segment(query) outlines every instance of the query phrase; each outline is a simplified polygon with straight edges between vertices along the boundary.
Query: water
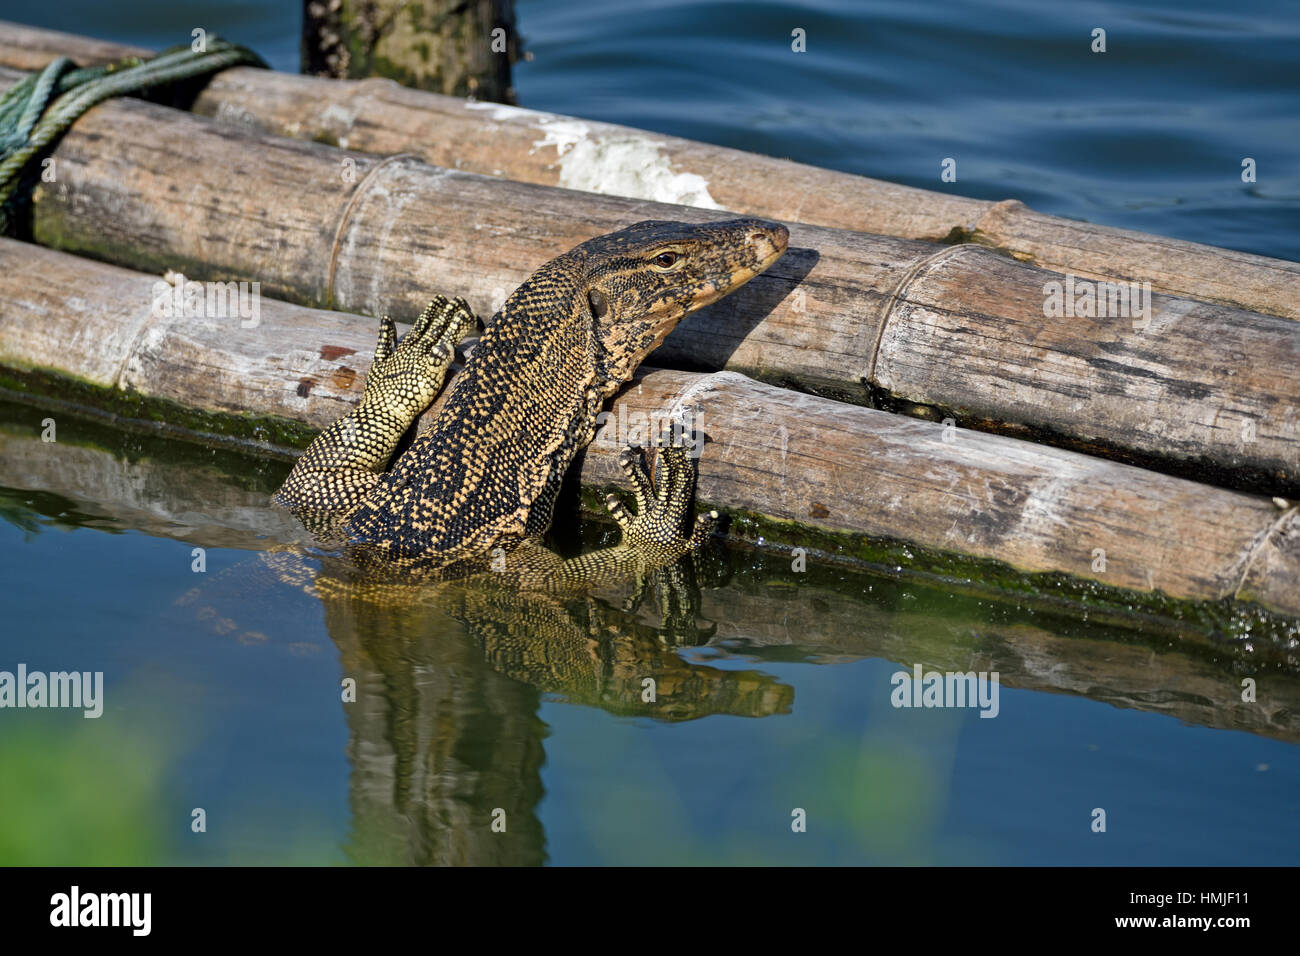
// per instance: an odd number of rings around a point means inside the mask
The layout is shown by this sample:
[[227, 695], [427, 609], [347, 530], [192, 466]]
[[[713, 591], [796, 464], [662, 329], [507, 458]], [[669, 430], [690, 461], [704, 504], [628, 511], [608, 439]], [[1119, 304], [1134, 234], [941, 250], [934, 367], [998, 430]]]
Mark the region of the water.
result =
[[[40, 441], [41, 410], [0, 403], [0, 541], [8, 615], [0, 670], [104, 672], [103, 717], [54, 710], [3, 711], [0, 861], [89, 862], [512, 863], [1296, 863], [1300, 678], [1241, 652], [1178, 650], [1178, 632], [1108, 626], [951, 587], [848, 571], [816, 561], [796, 576], [786, 556], [720, 548], [698, 562], [699, 612], [670, 634], [653, 593], [639, 609], [624, 610], [623, 593], [591, 602], [468, 598], [451, 589], [375, 596], [317, 559], [276, 572], [257, 556], [295, 533], [263, 505], [287, 466], [118, 432], [59, 413], [57, 444]], [[920, 662], [926, 670], [1000, 673], [997, 717], [974, 710], [893, 708], [893, 675]], [[609, 527], [564, 510], [558, 519], [588, 548], [609, 537]], [[1258, 675], [1263, 708], [1238, 701], [1241, 676]], [[303, 566], [316, 573], [316, 594], [291, 575]], [[641, 701], [644, 676], [656, 678], [659, 701]], [[1106, 834], [1089, 829], [1095, 807], [1108, 812]], [[807, 833], [790, 832], [795, 810], [808, 814]], [[490, 830], [495, 810], [505, 811], [506, 833]], [[343, 702], [343, 680], [355, 680], [356, 701]], [[196, 808], [205, 814], [206, 832], [191, 832]]]
[[[286, 465], [124, 434], [58, 413], [58, 443], [39, 442], [41, 409], [0, 404], [0, 559], [6, 606], [0, 669], [104, 671], [105, 716], [95, 721], [64, 711], [0, 711], [0, 862], [259, 862], [1279, 864], [1300, 863], [1300, 679], [1236, 651], [1191, 650], [1177, 630], [1109, 626], [952, 587], [820, 566], [795, 576], [786, 557], [733, 549], [710, 555], [700, 570], [699, 626], [717, 630], [705, 644], [669, 640], [652, 600], [630, 613], [617, 595], [581, 605], [516, 607], [570, 656], [548, 670], [524, 669], [490, 630], [500, 620], [452, 594], [377, 603], [315, 564], [332, 588], [319, 597], [269, 571], [256, 556], [293, 533], [263, 506]], [[535, 58], [516, 69], [521, 104], [681, 135], [963, 195], [1021, 199], [1041, 211], [1300, 260], [1297, 17], [1287, 4], [1071, 4], [630, 4], [539, 1], [519, 4], [520, 27]], [[107, 5], [76, 3], [1, 12], [7, 18], [154, 46], [173, 44], [199, 25], [254, 46], [280, 69], [295, 66], [297, 3]], [[1000, 713], [892, 708], [892, 674], [919, 664], [939, 670], [999, 671]], [[609, 529], [566, 511], [560, 521], [590, 547]], [[659, 675], [664, 710], [640, 702], [641, 674]], [[1107, 29], [1109, 53], [1087, 52], [1092, 27]], [[939, 161], [957, 158], [958, 183], [939, 182]], [[1259, 704], [1241, 702], [1241, 679], [1258, 679]], [[1257, 159], [1259, 183], [1240, 182], [1243, 156]], [[792, 28], [807, 30], [808, 53], [789, 52]], [[790, 831], [795, 809], [807, 812], [807, 833]], [[356, 680], [357, 702], [342, 702], [343, 679]], [[1092, 832], [1095, 808], [1107, 811], [1106, 833]], [[506, 833], [491, 831], [494, 810], [505, 811]]]

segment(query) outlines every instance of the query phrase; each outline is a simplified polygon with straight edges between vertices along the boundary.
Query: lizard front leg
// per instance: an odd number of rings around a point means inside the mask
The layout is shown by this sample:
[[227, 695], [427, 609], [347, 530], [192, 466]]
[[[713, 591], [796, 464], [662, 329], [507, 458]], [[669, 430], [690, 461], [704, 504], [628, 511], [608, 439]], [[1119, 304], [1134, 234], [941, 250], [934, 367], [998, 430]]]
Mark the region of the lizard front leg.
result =
[[714, 529], [719, 517], [716, 511], [698, 515], [693, 522], [697, 467], [685, 444], [678, 440], [670, 439], [660, 442], [657, 481], [652, 481], [640, 449], [628, 447], [619, 456], [618, 464], [632, 482], [637, 512], [632, 516], [614, 495], [606, 496], [606, 506], [624, 533], [621, 547], [637, 549], [655, 564], [667, 564], [702, 546]]
[[619, 465], [632, 483], [637, 513], [632, 515], [613, 494], [606, 499], [607, 508], [622, 530], [622, 541], [616, 546], [579, 555], [550, 570], [547, 589], [563, 591], [584, 589], [625, 580], [641, 579], [651, 571], [671, 565], [685, 555], [704, 546], [720, 518], [715, 510], [693, 518], [698, 465], [689, 452], [684, 433], [674, 429], [673, 436], [659, 442], [656, 475], [652, 478], [640, 449], [628, 447], [619, 455]]
[[463, 299], [434, 298], [399, 344], [392, 320], [386, 316], [381, 321], [374, 361], [367, 376], [363, 396], [355, 409], [334, 422], [317, 436], [297, 463], [273, 500], [297, 512], [336, 514], [354, 509], [383, 475], [403, 435], [440, 392], [454, 355], [454, 345], [473, 327], [476, 318]]

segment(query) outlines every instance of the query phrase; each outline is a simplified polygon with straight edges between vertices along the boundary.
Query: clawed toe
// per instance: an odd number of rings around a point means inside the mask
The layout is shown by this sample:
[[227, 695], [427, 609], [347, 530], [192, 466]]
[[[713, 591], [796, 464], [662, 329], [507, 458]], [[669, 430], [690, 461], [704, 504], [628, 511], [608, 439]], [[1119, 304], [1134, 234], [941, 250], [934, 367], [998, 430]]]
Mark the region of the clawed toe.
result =
[[453, 346], [477, 323], [474, 314], [463, 297], [452, 299], [439, 295], [432, 298], [413, 326], [407, 337], [413, 341], [424, 341], [430, 343], [445, 343]]
[[707, 513], [698, 515], [689, 542], [689, 546], [692, 550], [697, 549], [705, 543], [717, 527], [720, 517], [715, 509]]
[[640, 450], [629, 446], [622, 451], [618, 458], [618, 463], [621, 469], [632, 483], [639, 514], [645, 511], [647, 501], [655, 496], [654, 486], [645, 464], [644, 458]]
[[430, 374], [446, 369], [454, 359], [455, 354], [453, 346], [440, 342], [429, 346], [425, 354], [426, 371]]
[[605, 499], [606, 508], [610, 514], [626, 533], [631, 527], [634, 519], [619, 499], [614, 494], [608, 494]]
[[391, 355], [395, 348], [397, 339], [395, 324], [389, 316], [385, 315], [380, 319], [378, 337], [375, 353], [375, 362], [381, 361]]
[[693, 509], [697, 474], [696, 462], [688, 450], [693, 446], [682, 429], [675, 428], [668, 434], [661, 433], [655, 444], [658, 452], [654, 475], [647, 469], [642, 449], [628, 446], [618, 455], [618, 465], [631, 482], [636, 500], [636, 515], [632, 515], [614, 495], [605, 499], [608, 510], [623, 530], [625, 543], [672, 554], [695, 549], [703, 545], [716, 526], [718, 519], [716, 510], [699, 516], [690, 524], [689, 517]]

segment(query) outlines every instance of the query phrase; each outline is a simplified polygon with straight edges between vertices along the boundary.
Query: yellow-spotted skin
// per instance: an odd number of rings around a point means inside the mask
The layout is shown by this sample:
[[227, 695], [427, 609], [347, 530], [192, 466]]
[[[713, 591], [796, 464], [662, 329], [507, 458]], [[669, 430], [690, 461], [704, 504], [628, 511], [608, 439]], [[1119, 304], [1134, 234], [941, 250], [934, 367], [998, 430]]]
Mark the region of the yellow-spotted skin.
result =
[[475, 316], [463, 299], [450, 300], [440, 295], [432, 300], [399, 345], [394, 323], [387, 315], [381, 319], [374, 360], [368, 374], [362, 399], [355, 410], [334, 422], [313, 441], [273, 500], [299, 512], [316, 512], [336, 516], [354, 510], [376, 486], [408, 427], [439, 394], [454, 357], [454, 346], [476, 323]]
[[676, 444], [661, 449], [657, 487], [638, 454], [628, 451], [623, 464], [636, 489], [638, 515], [611, 507], [624, 533], [623, 546], [562, 563], [535, 543], [547, 529], [563, 476], [576, 454], [592, 439], [602, 405], [685, 315], [728, 294], [771, 265], [786, 250], [786, 227], [754, 218], [706, 224], [648, 221], [589, 241], [544, 265], [513, 294], [491, 320], [429, 429], [391, 461], [408, 427], [437, 395], [449, 368], [455, 344], [475, 322], [463, 300], [435, 299], [399, 344], [387, 318], [381, 325], [379, 346], [359, 407], [317, 436], [276, 497], [319, 531], [327, 522], [363, 566], [441, 569], [502, 560], [534, 584], [570, 577], [626, 573], [674, 559], [705, 541], [717, 514], [691, 525], [696, 463]]

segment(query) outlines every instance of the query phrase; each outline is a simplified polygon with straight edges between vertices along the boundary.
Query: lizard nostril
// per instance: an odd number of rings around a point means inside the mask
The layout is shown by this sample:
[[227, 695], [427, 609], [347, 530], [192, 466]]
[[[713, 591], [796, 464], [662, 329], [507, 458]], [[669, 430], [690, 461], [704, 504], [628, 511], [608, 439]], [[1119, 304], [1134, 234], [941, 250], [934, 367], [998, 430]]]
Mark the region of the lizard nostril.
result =
[[774, 224], [766, 228], [751, 232], [748, 236], [748, 241], [750, 245], [769, 252], [784, 251], [788, 242], [788, 230], [783, 225]]

